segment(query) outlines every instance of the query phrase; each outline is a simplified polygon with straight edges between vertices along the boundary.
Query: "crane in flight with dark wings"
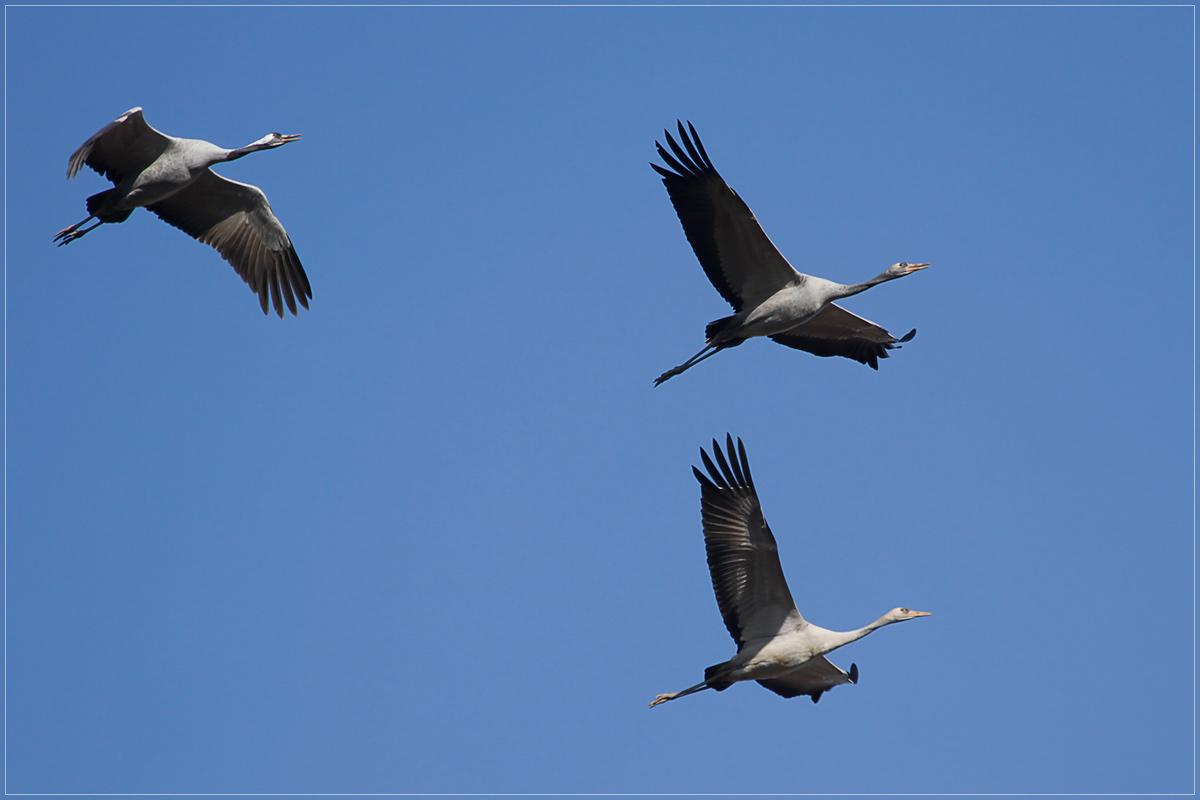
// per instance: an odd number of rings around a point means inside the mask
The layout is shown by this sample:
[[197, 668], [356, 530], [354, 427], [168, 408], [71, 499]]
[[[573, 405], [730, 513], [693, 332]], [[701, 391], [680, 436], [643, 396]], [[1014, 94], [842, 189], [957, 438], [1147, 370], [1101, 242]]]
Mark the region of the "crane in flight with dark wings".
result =
[[819, 356], [843, 356], [878, 369], [878, 358], [888, 358], [887, 352], [912, 339], [916, 329], [898, 339], [880, 326], [841, 308], [834, 301], [863, 292], [874, 286], [926, 268], [928, 264], [897, 263], [874, 278], [859, 284], [845, 285], [796, 271], [772, 243], [747, 205], [716, 171], [690, 121], [687, 130], [678, 122], [681, 145], [664, 130], [671, 153], [656, 141], [657, 152], [670, 169], [650, 164], [661, 175], [689, 242], [712, 284], [733, 308], [735, 314], [711, 322], [706, 329], [706, 346], [692, 358], [657, 377], [656, 386], [725, 348], [735, 347], [751, 337], [766, 336], [783, 345]]
[[705, 669], [703, 682], [678, 692], [657, 695], [650, 707], [710, 688], [720, 692], [739, 681], [752, 680], [786, 698], [809, 694], [815, 704], [824, 692], [840, 684], [858, 683], [857, 665], [845, 672], [826, 659], [825, 655], [886, 625], [930, 615], [898, 607], [863, 628], [846, 632], [830, 631], [808, 622], [798, 611], [783, 574], [775, 540], [763, 514], [751, 475], [744, 446], [739, 437], [736, 450], [731, 436], [727, 435], [728, 461], [715, 440], [712, 449], [716, 464], [701, 448], [701, 456], [708, 475], [693, 466], [693, 471], [701, 486], [703, 527], [708, 565], [720, 612], [739, 652], [730, 660]]
[[[288, 235], [259, 188], [218, 176], [208, 168], [218, 163], [234, 160], [257, 151], [275, 148], [302, 138], [298, 135], [272, 133], [244, 147], [228, 150], [202, 140], [171, 137], [146, 124], [141, 107], [132, 108], [92, 136], [70, 157], [67, 178], [74, 178], [85, 164], [111, 181], [115, 187], [87, 198], [89, 217], [56, 233], [54, 239], [61, 247], [105, 223], [122, 223], [140, 206], [148, 209], [169, 224], [216, 249], [258, 296], [265, 314], [270, 300], [281, 319], [285, 302], [292, 315], [297, 314], [296, 300], [307, 309], [311, 286]], [[81, 227], [94, 218], [98, 221], [88, 228]]]

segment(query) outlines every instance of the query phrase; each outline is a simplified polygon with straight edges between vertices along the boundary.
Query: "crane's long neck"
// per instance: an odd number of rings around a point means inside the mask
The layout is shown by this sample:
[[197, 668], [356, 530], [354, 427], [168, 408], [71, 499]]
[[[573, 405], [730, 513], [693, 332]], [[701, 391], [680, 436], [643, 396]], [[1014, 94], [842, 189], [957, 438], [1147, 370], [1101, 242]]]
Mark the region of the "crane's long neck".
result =
[[892, 279], [897, 276], [891, 275], [886, 271], [876, 277], [864, 282], [851, 285], [846, 285], [830, 282], [830, 286], [828, 290], [830, 295], [829, 300], [832, 301], [858, 294], [874, 286]]
[[843, 632], [826, 630], [821, 638], [822, 644], [829, 647], [823, 652], [829, 652], [833, 650], [862, 638], [875, 630], [892, 622], [897, 621], [885, 615], [868, 625], [856, 630]]
[[249, 145], [231, 150], [224, 151], [226, 155], [220, 160], [225, 161], [232, 161], [254, 152], [269, 148], [269, 146], [260, 142], [256, 142]]

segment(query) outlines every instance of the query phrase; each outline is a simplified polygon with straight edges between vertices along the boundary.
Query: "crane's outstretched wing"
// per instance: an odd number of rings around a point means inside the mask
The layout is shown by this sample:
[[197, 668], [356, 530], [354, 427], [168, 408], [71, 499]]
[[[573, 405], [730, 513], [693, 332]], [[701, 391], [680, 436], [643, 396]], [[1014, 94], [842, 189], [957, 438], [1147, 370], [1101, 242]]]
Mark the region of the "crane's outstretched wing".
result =
[[804, 663], [800, 668], [777, 678], [757, 681], [760, 685], [786, 698], [790, 698], [802, 695], [811, 695], [813, 703], [817, 703], [824, 692], [838, 685], [848, 683], [855, 684], [858, 680], [858, 672], [856, 664], [852, 664], [849, 674], [835, 666], [823, 656], [817, 656]]
[[664, 131], [674, 156], [656, 141], [658, 154], [674, 172], [652, 163], [652, 167], [661, 175], [689, 242], [712, 284], [737, 312], [746, 304], [757, 305], [788, 284], [804, 282], [805, 277], [793, 268], [765, 234], [751, 210], [725, 182], [713, 167], [693, 126], [689, 121], [690, 138], [682, 123], [677, 122], [683, 147]]
[[143, 118], [142, 108], [136, 107], [126, 112], [91, 137], [70, 157], [67, 178], [73, 178], [85, 164], [104, 176], [115, 184], [119, 184], [126, 174], [139, 173], [156, 160], [170, 144], [170, 138], [148, 125]]
[[770, 336], [777, 343], [823, 357], [838, 356], [847, 357], [878, 370], [878, 358], [888, 358], [888, 350], [899, 348], [899, 343], [908, 342], [915, 336], [915, 328], [899, 340], [880, 326], [831, 303], [811, 319], [784, 333]]
[[807, 624], [796, 608], [782, 571], [774, 538], [763, 515], [752, 481], [744, 446], [739, 438], [736, 453], [731, 435], [727, 435], [728, 463], [715, 439], [712, 449], [720, 470], [702, 449], [701, 454], [708, 476], [693, 466], [693, 470], [702, 488], [702, 516], [708, 564], [717, 601], [727, 629], [740, 650], [746, 642], [804, 628]]
[[216, 249], [259, 297], [263, 312], [268, 313], [269, 296], [278, 315], [283, 318], [284, 301], [293, 315], [297, 314], [296, 297], [307, 310], [311, 291], [310, 284], [285, 230], [273, 213], [264, 193], [258, 187], [226, 179], [207, 169], [196, 181], [174, 195], [146, 207], [163, 220]]

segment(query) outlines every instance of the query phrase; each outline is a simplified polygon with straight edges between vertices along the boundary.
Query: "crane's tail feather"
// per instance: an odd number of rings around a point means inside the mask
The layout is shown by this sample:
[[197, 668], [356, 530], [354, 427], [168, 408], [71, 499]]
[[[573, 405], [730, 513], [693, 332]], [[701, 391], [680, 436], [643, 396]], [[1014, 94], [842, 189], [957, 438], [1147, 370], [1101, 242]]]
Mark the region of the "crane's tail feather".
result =
[[119, 200], [122, 196], [116, 187], [88, 197], [86, 203], [89, 214], [105, 223], [120, 223], [128, 219], [134, 209], [104, 210], [110, 200]]
[[718, 336], [731, 326], [734, 316], [729, 316], [712, 321], [705, 327], [705, 333], [706, 341], [710, 343], [714, 342]]
[[727, 666], [727, 661], [705, 669], [705, 681], [704, 685], [712, 688], [719, 692], [728, 688], [735, 682], [727, 679], [718, 678], [719, 673]]

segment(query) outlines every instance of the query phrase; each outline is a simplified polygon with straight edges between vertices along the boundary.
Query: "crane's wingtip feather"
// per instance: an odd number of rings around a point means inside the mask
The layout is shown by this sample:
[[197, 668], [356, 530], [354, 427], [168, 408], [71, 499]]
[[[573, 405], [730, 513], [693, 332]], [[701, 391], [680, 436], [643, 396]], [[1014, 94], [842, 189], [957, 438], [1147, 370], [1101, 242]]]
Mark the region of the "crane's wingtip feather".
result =
[[700, 453], [702, 461], [709, 474], [710, 481], [714, 486], [714, 488], [725, 488], [724, 481], [712, 460], [704, 449], [700, 448]]
[[742, 440], [739, 436], [737, 440], [738, 448], [738, 453], [746, 486], [754, 491], [754, 484], [749, 466], [747, 452]]
[[727, 432], [727, 437], [726, 446], [728, 454], [728, 459], [731, 466], [732, 475], [738, 486], [748, 486], [748, 481], [746, 475], [742, 468], [745, 461], [744, 454], [744, 448], [739, 452], [735, 447], [732, 435]]
[[665, 183], [671, 179], [680, 177], [677, 174], [671, 171], [651, 162], [651, 166], [659, 173]]
[[715, 438], [713, 441], [713, 455], [720, 468], [724, 477], [725, 485], [731, 488], [741, 483], [736, 474], [729, 466], [726, 460], [725, 456]]

